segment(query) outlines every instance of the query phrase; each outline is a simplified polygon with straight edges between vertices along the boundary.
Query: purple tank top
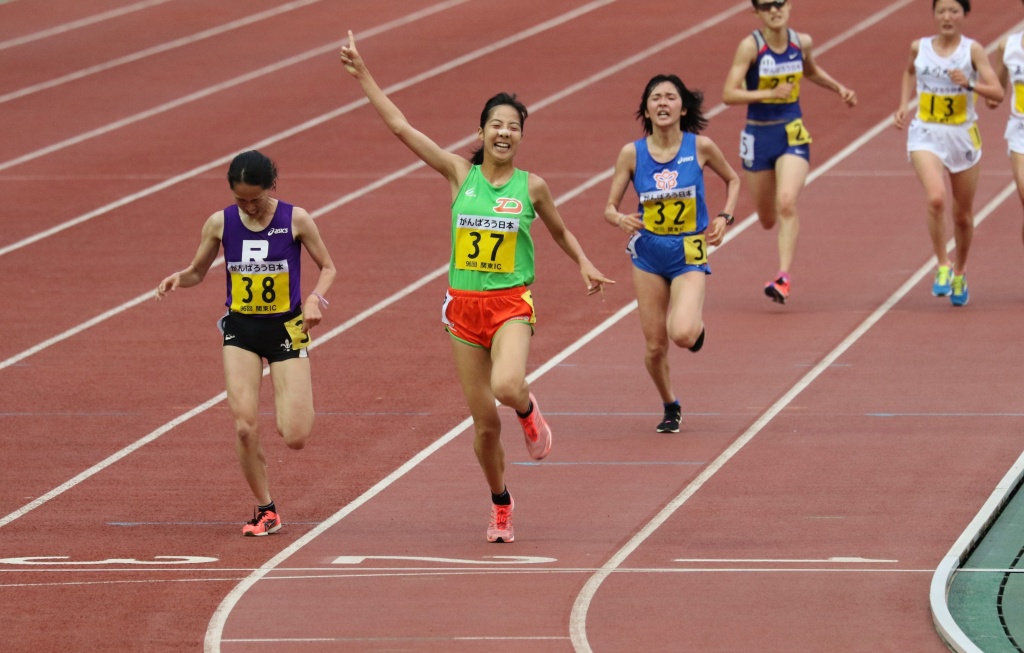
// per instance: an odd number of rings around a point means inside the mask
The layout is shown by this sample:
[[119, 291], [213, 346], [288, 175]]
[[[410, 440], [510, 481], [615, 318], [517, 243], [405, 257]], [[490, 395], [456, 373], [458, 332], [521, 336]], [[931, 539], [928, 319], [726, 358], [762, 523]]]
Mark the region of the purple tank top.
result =
[[232, 205], [224, 209], [224, 227], [222, 241], [226, 265], [227, 287], [226, 307], [235, 312], [261, 317], [277, 316], [300, 308], [301, 245], [294, 237], [292, 221], [293, 206], [279, 200], [275, 212], [268, 226], [259, 232], [250, 231], [242, 222], [238, 205]]

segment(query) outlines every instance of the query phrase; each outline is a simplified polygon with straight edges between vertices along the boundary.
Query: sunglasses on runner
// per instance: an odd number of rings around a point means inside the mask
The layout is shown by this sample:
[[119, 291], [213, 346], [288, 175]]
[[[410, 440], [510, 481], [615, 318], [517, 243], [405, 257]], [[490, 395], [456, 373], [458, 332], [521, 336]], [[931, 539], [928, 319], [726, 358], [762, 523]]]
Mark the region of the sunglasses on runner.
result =
[[772, 1], [759, 3], [755, 6], [757, 10], [763, 12], [767, 12], [774, 8], [780, 10], [788, 3], [788, 0], [770, 0]]

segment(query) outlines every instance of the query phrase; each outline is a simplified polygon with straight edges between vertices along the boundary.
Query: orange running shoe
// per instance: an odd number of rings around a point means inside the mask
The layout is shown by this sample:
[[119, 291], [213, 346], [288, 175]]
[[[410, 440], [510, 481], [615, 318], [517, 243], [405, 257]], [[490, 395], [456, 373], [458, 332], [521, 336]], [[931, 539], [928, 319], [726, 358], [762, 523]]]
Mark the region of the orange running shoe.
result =
[[552, 434], [550, 428], [541, 414], [535, 396], [530, 392], [530, 399], [533, 408], [529, 416], [522, 418], [517, 415], [523, 430], [527, 449], [530, 456], [537, 460], [543, 459], [550, 451], [552, 444]]
[[254, 518], [243, 526], [243, 536], [264, 536], [276, 532], [281, 529], [282, 525], [281, 519], [277, 513], [272, 511], [266, 510], [260, 511], [254, 508]]
[[490, 521], [487, 531], [487, 538], [488, 542], [496, 543], [510, 543], [514, 541], [514, 533], [512, 523], [512, 515], [514, 508], [514, 500], [508, 505], [498, 505], [492, 504], [492, 509]]
[[788, 277], [780, 275], [777, 279], [766, 284], [764, 291], [765, 295], [770, 298], [776, 303], [785, 304], [790, 290], [790, 281]]

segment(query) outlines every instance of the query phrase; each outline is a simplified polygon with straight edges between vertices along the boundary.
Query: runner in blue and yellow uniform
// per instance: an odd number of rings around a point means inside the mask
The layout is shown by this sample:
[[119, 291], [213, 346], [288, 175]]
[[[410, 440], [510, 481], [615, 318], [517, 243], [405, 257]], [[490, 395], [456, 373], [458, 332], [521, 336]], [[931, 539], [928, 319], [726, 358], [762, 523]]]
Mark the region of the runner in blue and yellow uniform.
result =
[[587, 259], [573, 234], [567, 229], [556, 208], [548, 186], [539, 176], [514, 168], [514, 157], [522, 138], [527, 109], [512, 95], [502, 93], [488, 100], [482, 113], [479, 131], [480, 147], [470, 161], [441, 147], [411, 126], [399, 109], [379, 88], [356, 49], [351, 31], [348, 45], [341, 48], [340, 58], [345, 68], [359, 83], [370, 102], [393, 133], [422, 160], [448, 180], [452, 195], [452, 254], [442, 320], [449, 333], [458, 374], [475, 426], [474, 448], [492, 495], [491, 518], [485, 535], [490, 542], [511, 542], [514, 538], [512, 519], [514, 504], [504, 482], [504, 452], [500, 438], [501, 425], [495, 400], [516, 410], [531, 458], [542, 459], [550, 452], [552, 436], [526, 380], [526, 363], [535, 319], [533, 301], [528, 286], [534, 279], [534, 252], [530, 231], [534, 218], [540, 218], [562, 250], [576, 263], [590, 295], [609, 282]]
[[771, 230], [778, 221], [779, 271], [764, 287], [765, 294], [775, 302], [785, 303], [790, 293], [790, 272], [795, 252], [799, 229], [797, 200], [808, 176], [811, 137], [803, 122], [799, 100], [802, 80], [807, 80], [836, 92], [848, 106], [856, 105], [856, 94], [833, 79], [814, 61], [811, 36], [788, 28], [792, 0], [750, 0], [764, 26], [741, 40], [726, 80], [722, 99], [727, 105], [748, 104], [747, 124], [741, 136], [740, 155], [761, 226]]
[[[274, 388], [277, 429], [289, 448], [302, 450], [311, 435], [314, 415], [308, 348], [311, 341], [310, 330], [321, 322], [325, 297], [337, 271], [310, 215], [306, 211], [269, 196], [278, 179], [275, 163], [256, 150], [236, 156], [228, 169], [228, 180], [236, 203], [211, 215], [203, 226], [201, 242], [190, 266], [161, 280], [156, 292], [157, 300], [176, 289], [194, 287], [203, 281], [223, 244], [226, 273], [226, 315], [221, 319], [222, 353], [229, 406], [234, 417], [237, 454], [244, 476], [258, 504], [253, 519], [242, 527], [245, 536], [262, 536], [278, 531], [283, 524], [270, 493], [265, 457], [258, 431], [259, 390], [263, 376], [262, 358], [268, 361]], [[321, 271], [305, 303], [301, 301], [300, 268], [303, 247]]]
[[[703, 346], [705, 332], [702, 316], [706, 275], [710, 273], [707, 247], [719, 244], [732, 221], [739, 190], [739, 177], [710, 138], [697, 135], [708, 123], [702, 112], [703, 94], [689, 89], [676, 75], [657, 75], [646, 84], [636, 117], [643, 122], [644, 137], [624, 146], [618, 156], [604, 215], [607, 222], [632, 235], [627, 249], [633, 260], [633, 278], [642, 330], [646, 341], [645, 365], [664, 403], [664, 416], [656, 431], [664, 433], [679, 432], [682, 407], [672, 389], [669, 366], [669, 342], [696, 352]], [[723, 210], [711, 222], [705, 202], [703, 170], [706, 165], [726, 183], [727, 195]], [[640, 199], [637, 213], [620, 214], [619, 207], [630, 181]]]
[[[911, 53], [903, 74], [899, 107], [894, 114], [894, 126], [900, 130], [909, 123], [907, 144], [908, 156], [926, 192], [929, 234], [937, 261], [937, 268], [932, 286], [932, 295], [940, 297], [949, 296], [952, 306], [965, 306], [970, 298], [965, 274], [967, 259], [974, 229], [973, 203], [978, 183], [982, 146], [975, 108], [975, 94], [997, 102], [1003, 99], [1002, 87], [981, 44], [962, 35], [962, 27], [970, 8], [970, 0], [933, 0], [933, 16], [939, 32], [936, 36], [917, 39], [911, 45]], [[948, 172], [952, 193], [952, 212], [956, 259], [951, 262], [946, 247], [945, 207], [949, 204], [943, 174]], [[909, 106], [916, 86], [919, 109], [911, 121]]]

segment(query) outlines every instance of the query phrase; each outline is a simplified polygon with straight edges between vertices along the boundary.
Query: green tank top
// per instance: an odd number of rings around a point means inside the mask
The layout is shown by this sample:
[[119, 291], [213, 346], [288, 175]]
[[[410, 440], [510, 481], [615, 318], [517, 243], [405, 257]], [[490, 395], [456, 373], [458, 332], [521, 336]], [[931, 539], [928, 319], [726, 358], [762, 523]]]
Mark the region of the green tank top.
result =
[[532, 283], [534, 279], [534, 249], [530, 233], [530, 228], [536, 214], [529, 198], [528, 183], [529, 172], [515, 169], [510, 180], [500, 187], [493, 187], [482, 174], [479, 165], [471, 168], [452, 205], [452, 254], [449, 269], [449, 284], [454, 289], [476, 291], [498, 290]]

